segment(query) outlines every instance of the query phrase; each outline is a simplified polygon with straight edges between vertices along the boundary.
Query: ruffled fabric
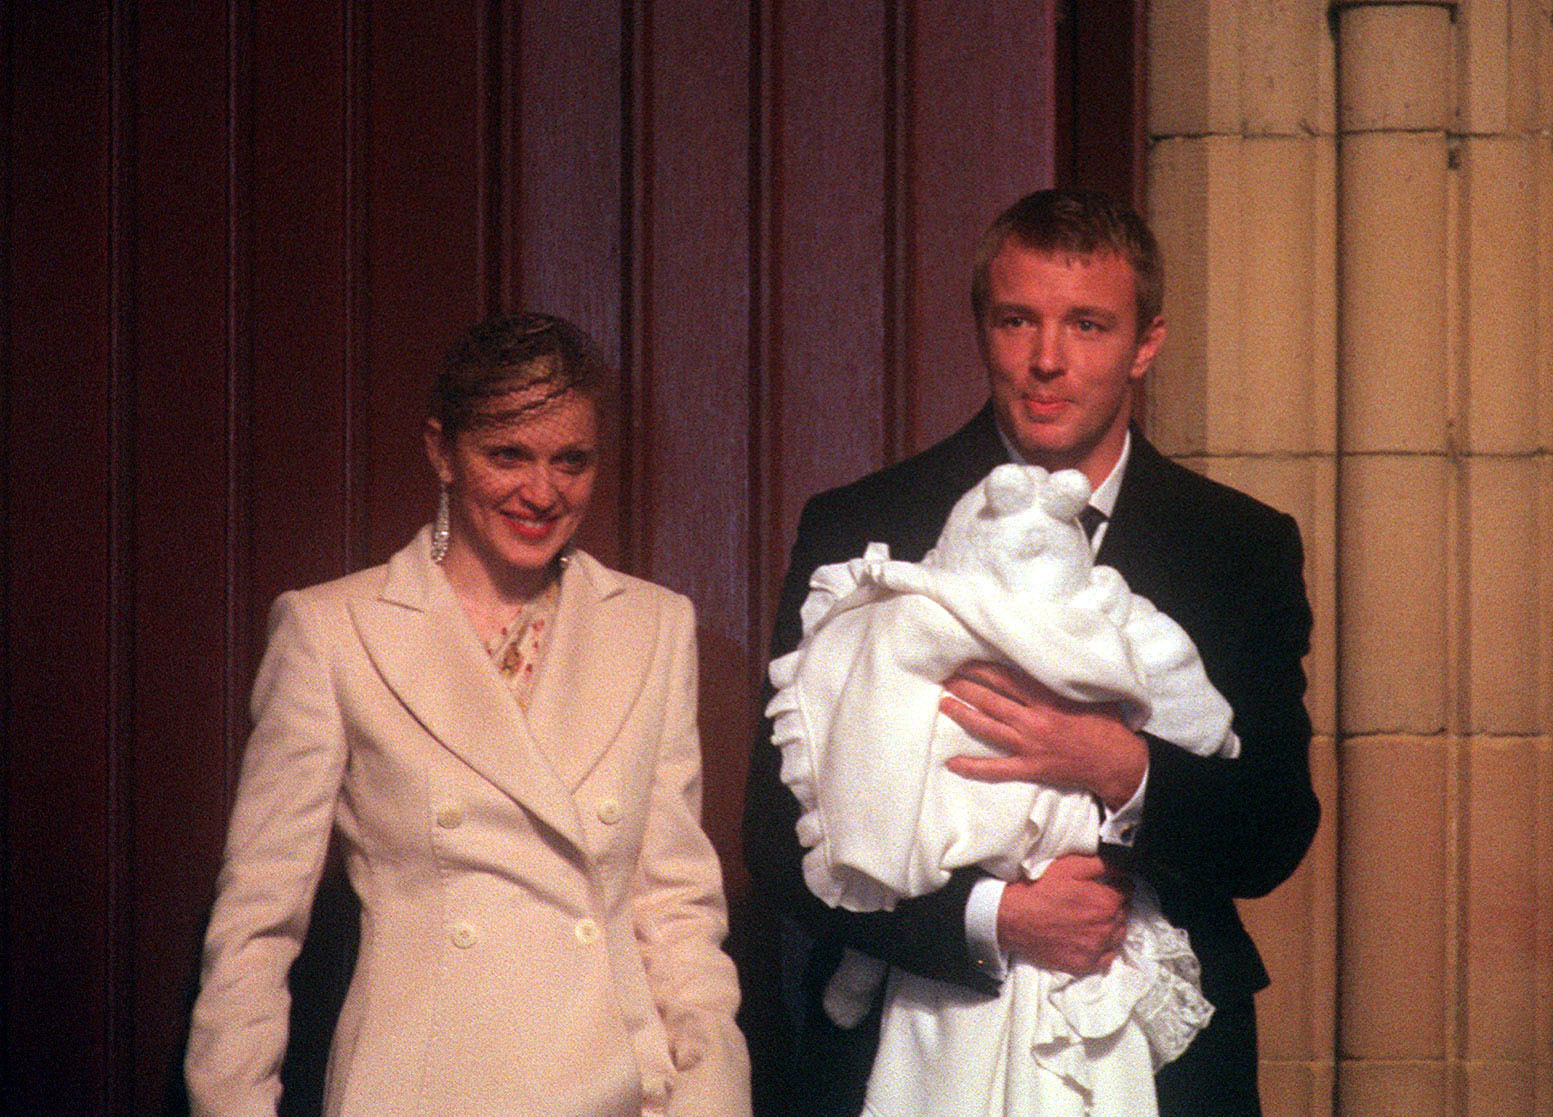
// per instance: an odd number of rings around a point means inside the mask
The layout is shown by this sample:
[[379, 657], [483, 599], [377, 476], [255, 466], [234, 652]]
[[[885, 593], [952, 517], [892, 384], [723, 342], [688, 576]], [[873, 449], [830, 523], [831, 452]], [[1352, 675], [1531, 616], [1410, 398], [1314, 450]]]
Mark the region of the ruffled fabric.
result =
[[1104, 974], [1075, 978], [1056, 974], [1046, 999], [1056, 1012], [1042, 1013], [1030, 1047], [1040, 1064], [1087, 1095], [1093, 1095], [1095, 1054], [1127, 1027], [1136, 1025], [1148, 1044], [1151, 1075], [1183, 1052], [1194, 1037], [1208, 1022], [1214, 1009], [1200, 991], [1200, 966], [1184, 931], [1171, 925], [1159, 911], [1151, 889], [1138, 880], [1126, 936], [1116, 963]]
[[[1015, 961], [996, 998], [986, 998], [898, 970], [890, 973], [878, 1051], [864, 1112], [875, 1117], [959, 1117], [978, 1112], [999, 1117], [1094, 1117], [1149, 1117], [1157, 1112], [1152, 1073], [1179, 1054], [1211, 1017], [1212, 1008], [1199, 991], [1197, 963], [1184, 934], [1162, 918], [1146, 888], [1138, 896], [1121, 956], [1107, 973], [1078, 979]], [[986, 1099], [981, 1110], [967, 1104], [969, 1098]]]
[[[954, 776], [943, 765], [953, 755], [993, 755], [938, 710], [943, 681], [969, 659], [1012, 663], [1067, 698], [1114, 704], [1128, 723], [1203, 755], [1238, 753], [1228, 705], [1208, 681], [1190, 638], [1107, 567], [1095, 567], [1075, 516], [1089, 492], [1081, 476], [1012, 465], [1000, 467], [958, 502], [934, 550], [920, 563], [898, 562], [878, 543], [856, 558], [816, 569], [801, 614], [804, 633], [797, 650], [771, 663], [773, 741], [781, 750], [781, 777], [799, 800], [805, 883], [825, 903], [859, 911], [882, 910], [942, 886], [954, 869], [974, 864], [1006, 879], [1036, 876], [1054, 856], [1097, 849], [1100, 815], [1092, 796], [1025, 783], [984, 784]], [[950, 987], [906, 974], [891, 974], [880, 1052], [869, 1091], [871, 1113], [963, 1113], [966, 1097], [989, 1097], [989, 1112], [1152, 1112], [1152, 1070], [1184, 1049], [1212, 1012], [1197, 986], [1197, 964], [1184, 937], [1146, 900], [1136, 904], [1122, 956], [1106, 975], [1076, 980], [1016, 962], [999, 998], [964, 1000]], [[845, 1027], [862, 1016], [885, 973], [879, 962], [849, 951], [824, 997], [830, 1017]]]
[[[901, 899], [941, 888], [955, 868], [976, 864], [1008, 879], [1027, 874], [1059, 851], [1094, 851], [1099, 814], [1091, 797], [1025, 783], [984, 784], [963, 780], [943, 768], [950, 756], [993, 754], [939, 711], [940, 681], [969, 659], [1008, 658], [967, 628], [936, 597], [899, 589], [918, 572], [913, 564], [893, 562], [879, 544], [860, 559], [819, 569], [805, 610], [814, 622], [798, 650], [773, 662], [769, 671], [778, 690], [766, 711], [773, 720], [773, 742], [782, 750], [781, 775], [803, 807], [798, 825], [806, 884], [824, 902], [854, 911], [889, 910]], [[1134, 708], [1141, 724], [1146, 707], [1115, 628], [1103, 628], [1085, 645], [1085, 624], [1062, 625], [1067, 616], [1055, 614], [1032, 622], [1019, 665], [1110, 660], [1111, 671], [1090, 670], [1087, 692]], [[1069, 692], [1086, 689], [1044, 666], [1045, 680]]]
[[1062, 695], [1116, 705], [1133, 725], [1203, 754], [1238, 752], [1227, 702], [1211, 687], [1185, 631], [1126, 587], [1110, 568], [1095, 568], [1082, 593], [1066, 603], [1031, 600], [972, 575], [891, 560], [884, 545], [872, 544], [863, 557], [817, 569], [802, 612], [806, 631], [798, 648], [769, 666], [776, 692], [767, 709], [781, 757], [781, 776], [801, 804], [798, 831], [807, 886], [826, 903], [856, 911], [889, 910], [901, 899], [941, 888], [954, 869], [973, 864], [1011, 880], [1061, 852], [1094, 852], [1099, 816], [1091, 797], [1024, 783], [985, 784], [962, 780], [942, 767], [955, 755], [994, 755], [938, 710], [942, 681], [969, 659], [991, 659], [1014, 664]]

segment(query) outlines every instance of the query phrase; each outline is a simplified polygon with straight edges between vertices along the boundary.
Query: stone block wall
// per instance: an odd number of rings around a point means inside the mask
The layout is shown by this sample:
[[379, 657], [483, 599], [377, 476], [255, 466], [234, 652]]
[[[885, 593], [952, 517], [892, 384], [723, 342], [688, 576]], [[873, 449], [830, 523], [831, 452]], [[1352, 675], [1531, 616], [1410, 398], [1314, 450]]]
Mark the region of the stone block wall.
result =
[[1295, 514], [1303, 530], [1317, 633], [1307, 666], [1316, 736], [1311, 754], [1326, 817], [1311, 856], [1289, 884], [1244, 909], [1275, 980], [1261, 1000], [1264, 1105], [1270, 1114], [1553, 1114], [1553, 12], [1547, 0], [1467, 0], [1463, 3], [1155, 0], [1149, 26], [1150, 216], [1166, 250], [1169, 341], [1148, 387], [1149, 431], [1170, 454]]

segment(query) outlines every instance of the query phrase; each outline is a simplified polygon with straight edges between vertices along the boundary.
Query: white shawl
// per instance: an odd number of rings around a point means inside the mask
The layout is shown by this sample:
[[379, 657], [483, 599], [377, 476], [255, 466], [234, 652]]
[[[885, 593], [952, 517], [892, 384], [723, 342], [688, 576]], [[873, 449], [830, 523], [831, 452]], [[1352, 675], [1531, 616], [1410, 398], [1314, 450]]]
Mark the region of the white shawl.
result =
[[[884, 546], [872, 543], [861, 558], [816, 569], [802, 612], [804, 635], [797, 650], [772, 662], [774, 739], [782, 751], [781, 775], [803, 807], [798, 827], [806, 883], [825, 903], [858, 911], [881, 910], [943, 886], [952, 870], [973, 864], [1005, 879], [1036, 876], [1058, 855], [1096, 850], [1101, 815], [1091, 795], [1027, 783], [984, 783], [955, 777], [943, 764], [951, 756], [996, 754], [938, 711], [943, 681], [969, 659], [1012, 663], [1065, 698], [1114, 704], [1128, 724], [1202, 755], [1238, 755], [1229, 706], [1208, 681], [1190, 637], [1108, 567], [1096, 567], [1076, 517], [1090, 490], [1080, 473], [1004, 464], [957, 501], [934, 549], [918, 564], [891, 560]], [[1107, 974], [1076, 980], [1016, 960], [998, 998], [988, 1000], [907, 973], [892, 974], [867, 1113], [965, 1113], [968, 1097], [987, 1096], [986, 1113], [1153, 1113], [1152, 1072], [1184, 1049], [1212, 1011], [1199, 992], [1197, 963], [1182, 932], [1168, 924], [1140, 880], [1122, 956]], [[854, 1023], [883, 974], [883, 964], [851, 951], [826, 992], [826, 1007], [839, 1024]]]

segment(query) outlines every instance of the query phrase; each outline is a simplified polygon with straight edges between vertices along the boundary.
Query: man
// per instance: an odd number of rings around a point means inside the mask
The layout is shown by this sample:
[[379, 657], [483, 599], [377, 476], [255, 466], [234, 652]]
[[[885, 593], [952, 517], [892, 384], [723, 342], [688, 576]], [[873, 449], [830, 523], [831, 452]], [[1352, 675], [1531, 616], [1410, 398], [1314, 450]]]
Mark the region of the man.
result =
[[1266, 971], [1234, 908], [1233, 897], [1264, 895], [1294, 872], [1314, 835], [1319, 815], [1307, 765], [1310, 724], [1302, 701], [1311, 617], [1304, 591], [1299, 533], [1291, 518], [1166, 460], [1131, 425], [1134, 392], [1163, 343], [1162, 270], [1154, 238], [1139, 217], [1098, 193], [1046, 190], [1023, 198], [998, 218], [982, 241], [972, 283], [972, 305], [992, 399], [962, 430], [911, 459], [810, 500], [803, 512], [773, 636], [773, 657], [796, 647], [811, 571], [859, 555], [870, 541], [887, 542], [894, 557], [917, 561], [934, 542], [955, 500], [996, 465], [1009, 460], [1083, 471], [1094, 487], [1097, 556], [1192, 635], [1212, 682], [1232, 705], [1243, 751], [1237, 760], [1203, 757], [1126, 729], [1107, 709], [1067, 703], [1009, 667], [969, 663], [947, 682], [943, 712], [1006, 755], [952, 760], [951, 769], [969, 778], [1026, 780], [1089, 791], [1104, 806], [1101, 857], [1063, 857], [1036, 880], [1005, 883], [962, 869], [936, 894], [903, 902], [891, 913], [856, 914], [827, 908], [803, 888], [796, 801], [779, 779], [777, 750], [764, 741], [753, 753], [744, 847], [757, 892], [795, 920], [805, 948], [790, 1046], [779, 1069], [794, 1115], [857, 1114], [877, 1044], [878, 1007], [855, 1029], [839, 1029], [824, 1016], [817, 997], [847, 946], [919, 974], [987, 993], [995, 990], [1009, 955], [1078, 975], [1104, 970], [1117, 950], [1127, 907], [1126, 869], [1153, 884], [1166, 917], [1189, 933], [1215, 1015], [1185, 1054], [1155, 1077], [1162, 1114], [1258, 1114], [1253, 994], [1267, 983]]

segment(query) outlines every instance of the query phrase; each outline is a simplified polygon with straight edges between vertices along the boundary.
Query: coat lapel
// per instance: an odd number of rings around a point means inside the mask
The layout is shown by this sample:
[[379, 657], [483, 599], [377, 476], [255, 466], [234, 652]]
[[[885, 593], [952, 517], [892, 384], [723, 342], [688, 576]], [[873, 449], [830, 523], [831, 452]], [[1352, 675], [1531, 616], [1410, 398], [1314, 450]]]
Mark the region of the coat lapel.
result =
[[465, 620], [450, 587], [430, 559], [428, 533], [424, 531], [390, 561], [385, 586], [377, 599], [351, 602], [351, 611], [361, 642], [389, 687], [431, 736], [559, 835], [581, 846], [581, 826], [571, 799], [545, 754], [537, 748], [518, 707]]
[[949, 469], [944, 475], [944, 487], [953, 494], [955, 501], [997, 466], [1010, 461], [1009, 450], [998, 433], [993, 405], [990, 399], [975, 416], [944, 445], [951, 452]]
[[1157, 548], [1152, 520], [1161, 498], [1161, 454], [1133, 427], [1131, 453], [1106, 532], [1096, 557], [1096, 562], [1116, 568], [1137, 592], [1143, 592], [1133, 582], [1148, 571], [1151, 553]]
[[618, 737], [622, 726], [642, 688], [643, 678], [653, 659], [656, 639], [656, 611], [633, 608], [627, 580], [580, 551], [572, 551], [563, 578], [551, 646], [544, 652], [527, 711], [528, 725], [568, 792], [577, 790]]
[[[890, 518], [879, 526], [878, 538], [890, 541], [892, 557], [917, 562], [934, 546], [955, 503], [996, 466], [1010, 461], [1008, 450], [998, 435], [990, 400], [969, 422], [944, 441], [914, 460], [915, 468], [903, 468], [895, 475], [901, 487], [899, 501], [879, 506], [878, 513]], [[898, 515], [899, 502], [912, 508], [913, 515]]]

